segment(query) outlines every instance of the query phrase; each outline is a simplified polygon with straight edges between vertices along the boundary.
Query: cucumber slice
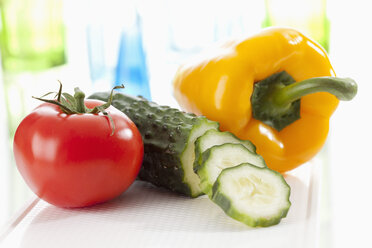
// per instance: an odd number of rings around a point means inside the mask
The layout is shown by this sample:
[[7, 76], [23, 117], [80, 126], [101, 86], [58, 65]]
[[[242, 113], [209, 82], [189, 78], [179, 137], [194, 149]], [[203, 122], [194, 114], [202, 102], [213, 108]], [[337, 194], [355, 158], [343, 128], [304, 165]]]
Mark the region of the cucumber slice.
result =
[[247, 148], [250, 152], [256, 153], [256, 148], [253, 144], [253, 143], [248, 140], [242, 140], [237, 137], [232, 133], [227, 131], [223, 132], [216, 130], [212, 129], [204, 133], [203, 135], [196, 139], [195, 144], [195, 153], [194, 170], [197, 170], [200, 165], [201, 165], [202, 161], [202, 153], [213, 146], [220, 145], [227, 143], [237, 144], [241, 144]]
[[265, 227], [278, 224], [282, 218], [286, 217], [291, 204], [289, 200], [290, 192], [290, 188], [281, 174], [268, 168], [260, 168], [248, 163], [244, 163], [237, 166], [224, 169], [219, 176], [213, 187], [213, 193], [212, 200], [223, 209], [227, 215], [241, 222], [253, 227], [260, 226]]
[[[159, 105], [140, 97], [134, 97], [119, 93], [115, 93], [113, 97], [112, 105], [124, 113], [134, 122], [141, 133], [144, 145], [144, 156], [142, 166], [138, 178], [158, 186], [167, 188], [178, 193], [193, 197], [196, 197], [204, 193], [200, 190], [200, 179], [193, 169], [193, 165], [195, 157], [195, 140], [205, 132], [211, 129], [218, 129], [219, 124], [204, 117], [197, 117], [196, 115], [183, 112], [177, 109]], [[102, 92], [91, 95], [89, 98], [107, 101], [110, 92]]]
[[228, 143], [222, 145], [214, 146], [206, 150], [202, 155], [202, 162], [200, 166], [197, 171], [201, 181], [200, 184], [201, 190], [206, 194], [211, 197], [212, 195], [212, 189], [213, 185], [223, 169], [230, 167], [232, 167], [245, 162], [250, 163], [259, 167], [266, 167], [264, 159], [259, 155], [250, 151], [241, 144], [234, 144]]
[[200, 179], [196, 172], [194, 172], [193, 166], [195, 158], [195, 141], [198, 137], [202, 135], [207, 131], [213, 129], [218, 129], [218, 124], [203, 118], [199, 120], [198, 124], [194, 125], [190, 132], [186, 143], [183, 151], [180, 158], [183, 170], [184, 170], [184, 175], [183, 182], [187, 183], [190, 187], [192, 197], [197, 197], [203, 193], [200, 187]]

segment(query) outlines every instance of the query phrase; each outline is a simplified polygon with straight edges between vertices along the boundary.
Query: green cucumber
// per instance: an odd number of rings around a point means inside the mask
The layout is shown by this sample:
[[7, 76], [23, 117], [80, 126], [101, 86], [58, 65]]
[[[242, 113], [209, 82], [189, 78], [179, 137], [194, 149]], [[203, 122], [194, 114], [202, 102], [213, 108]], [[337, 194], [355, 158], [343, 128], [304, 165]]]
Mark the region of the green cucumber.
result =
[[229, 167], [232, 167], [245, 162], [253, 164], [259, 167], [266, 167], [264, 159], [259, 155], [250, 151], [241, 144], [237, 144], [225, 143], [227, 144], [213, 146], [202, 153], [202, 160], [201, 164], [197, 170], [197, 174], [199, 175], [201, 181], [200, 186], [202, 191], [210, 197], [212, 196], [212, 187], [222, 170]]
[[243, 223], [252, 227], [265, 227], [277, 224], [286, 216], [291, 205], [289, 198], [290, 194], [290, 188], [281, 174], [266, 167], [261, 168], [248, 163], [244, 163], [233, 167], [223, 169], [213, 186], [213, 193], [212, 200], [223, 209], [227, 215]]
[[[159, 105], [140, 97], [134, 97], [119, 93], [115, 93], [113, 97], [112, 105], [124, 113], [134, 122], [141, 133], [144, 145], [144, 154], [143, 163], [138, 178], [141, 180], [147, 181], [155, 185], [167, 188], [175, 192], [189, 196], [196, 197], [202, 194], [200, 187], [200, 179], [193, 169], [193, 165], [195, 157], [194, 150], [194, 143], [197, 138], [202, 135], [208, 130], [213, 129], [217, 130], [219, 126], [217, 122], [211, 121], [204, 117], [186, 113], [174, 108]], [[89, 98], [107, 101], [110, 92], [93, 93]]]
[[204, 133], [203, 135], [196, 139], [195, 144], [195, 155], [194, 170], [197, 170], [200, 165], [201, 165], [202, 161], [202, 153], [208, 149], [216, 145], [221, 145], [226, 143], [241, 144], [247, 148], [250, 152], [256, 153], [256, 148], [253, 143], [248, 140], [242, 140], [240, 139], [230, 132], [226, 131], [225, 132], [221, 132], [217, 130], [212, 129]]
[[[280, 173], [270, 170], [266, 165], [262, 157], [255, 152], [255, 146], [249, 141], [244, 141], [239, 139], [231, 133], [218, 131], [219, 126], [217, 122], [211, 121], [204, 117], [186, 113], [167, 106], [162, 106], [139, 97], [134, 97], [115, 92], [113, 98], [112, 105], [123, 112], [135, 123], [141, 134], [144, 144], [144, 155], [142, 167], [138, 178], [182, 194], [193, 197], [206, 193], [212, 201], [218, 205], [231, 217], [250, 226], [268, 226], [276, 224], [286, 216], [291, 204], [289, 200], [290, 189]], [[89, 99], [107, 100], [110, 92], [94, 93]]]

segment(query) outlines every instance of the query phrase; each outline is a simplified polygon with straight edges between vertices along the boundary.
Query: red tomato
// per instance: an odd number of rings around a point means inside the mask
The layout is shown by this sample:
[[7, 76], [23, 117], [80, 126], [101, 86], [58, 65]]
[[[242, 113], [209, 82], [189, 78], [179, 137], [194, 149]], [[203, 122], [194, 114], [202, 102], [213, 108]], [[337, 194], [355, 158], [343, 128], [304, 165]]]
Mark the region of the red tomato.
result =
[[[113, 119], [115, 130], [112, 136], [112, 126], [108, 117], [102, 114], [74, 114], [68, 115], [62, 112], [58, 106], [48, 103], [43, 103], [35, 109], [20, 123], [15, 134], [14, 143], [14, 156], [19, 171], [33, 192], [45, 201], [60, 207], [83, 207], [107, 201], [119, 195], [127, 189], [134, 181], [139, 172], [143, 156], [143, 144], [141, 136], [134, 123], [122, 112], [111, 106], [106, 110]], [[97, 100], [85, 100], [86, 107], [92, 108], [103, 103]]]

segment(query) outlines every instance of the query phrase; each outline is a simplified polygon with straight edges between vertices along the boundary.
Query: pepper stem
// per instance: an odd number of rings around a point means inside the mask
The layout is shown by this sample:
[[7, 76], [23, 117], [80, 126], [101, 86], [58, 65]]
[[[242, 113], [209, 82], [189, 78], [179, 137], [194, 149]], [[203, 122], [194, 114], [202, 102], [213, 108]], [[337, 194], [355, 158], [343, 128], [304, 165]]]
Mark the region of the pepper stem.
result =
[[252, 114], [254, 118], [263, 122], [279, 131], [300, 118], [300, 98], [306, 95], [319, 92], [327, 92], [333, 94], [340, 100], [349, 101], [357, 94], [357, 85], [354, 80], [349, 78], [327, 77], [318, 77], [307, 79], [303, 81], [297, 82], [286, 72], [282, 71], [271, 76], [255, 84], [253, 93], [251, 98], [252, 108]]
[[327, 92], [332, 94], [336, 96], [339, 100], [348, 101], [354, 98], [357, 92], [357, 85], [353, 79], [349, 78], [327, 77], [315, 77], [291, 84], [282, 88], [279, 88], [273, 95], [273, 101], [277, 104], [283, 106], [291, 103], [297, 100], [306, 95], [319, 92]]

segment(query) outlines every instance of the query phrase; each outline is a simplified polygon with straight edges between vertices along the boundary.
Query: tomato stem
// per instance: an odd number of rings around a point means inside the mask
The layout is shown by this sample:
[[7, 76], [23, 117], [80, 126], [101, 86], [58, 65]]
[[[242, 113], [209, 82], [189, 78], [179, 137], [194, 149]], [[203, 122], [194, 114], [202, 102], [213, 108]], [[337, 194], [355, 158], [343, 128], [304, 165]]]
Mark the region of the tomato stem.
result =
[[59, 106], [62, 111], [68, 115], [73, 114], [82, 114], [86, 113], [91, 114], [97, 114], [101, 112], [104, 115], [108, 117], [112, 128], [111, 136], [113, 135], [115, 130], [115, 126], [112, 118], [106, 110], [112, 103], [114, 90], [117, 89], [124, 88], [124, 85], [116, 86], [112, 89], [109, 97], [106, 103], [95, 107], [92, 109], [87, 108], [84, 101], [85, 99], [85, 93], [77, 87], [74, 89], [75, 93], [74, 96], [67, 93], [62, 93], [62, 84], [59, 80], [60, 85], [59, 90], [56, 94], [56, 99], [48, 99], [42, 98], [48, 95], [56, 92], [50, 92], [46, 94], [41, 97], [33, 97], [33, 98], [49, 103]]
[[57, 96], [57, 101], [60, 102], [62, 91], [62, 84], [60, 80], [58, 80], [58, 81], [60, 85], [59, 90]]
[[82, 91], [77, 87], [73, 90], [75, 91], [74, 97], [76, 100], [76, 111], [79, 113], [86, 113], [86, 107], [84, 102], [85, 96], [84, 92]]

